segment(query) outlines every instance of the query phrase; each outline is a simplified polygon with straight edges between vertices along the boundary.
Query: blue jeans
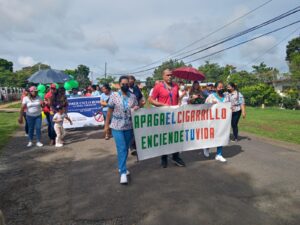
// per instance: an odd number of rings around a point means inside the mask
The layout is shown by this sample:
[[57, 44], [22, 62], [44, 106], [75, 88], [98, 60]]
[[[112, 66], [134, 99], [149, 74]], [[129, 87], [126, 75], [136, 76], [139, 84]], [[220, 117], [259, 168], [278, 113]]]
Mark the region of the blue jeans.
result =
[[223, 147], [222, 146], [218, 146], [220, 147], [217, 147], [217, 155], [222, 155], [222, 151]]
[[118, 163], [118, 167], [120, 172], [120, 174], [126, 174], [127, 169], [126, 164], [127, 159], [128, 155], [128, 150], [131, 142], [133, 138], [133, 130], [118, 130], [112, 129], [112, 134], [113, 134], [117, 150]]
[[42, 117], [41, 115], [37, 116], [30, 116], [26, 115], [26, 117], [28, 125], [28, 133], [29, 141], [31, 141], [33, 140], [34, 132], [34, 128], [36, 131], [36, 137], [38, 142], [40, 141], [41, 137], [41, 133]]
[[56, 136], [56, 134], [54, 128], [54, 124], [53, 119], [54, 115], [52, 115], [48, 112], [46, 113], [45, 113], [48, 125], [48, 135], [50, 139], [51, 140], [55, 140]]

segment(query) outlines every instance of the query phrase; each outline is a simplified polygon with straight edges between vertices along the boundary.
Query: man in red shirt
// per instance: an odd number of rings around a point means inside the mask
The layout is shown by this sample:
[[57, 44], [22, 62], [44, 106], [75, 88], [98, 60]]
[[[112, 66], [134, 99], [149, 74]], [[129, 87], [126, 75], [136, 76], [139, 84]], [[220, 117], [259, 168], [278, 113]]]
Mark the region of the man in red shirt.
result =
[[[162, 74], [163, 78], [163, 82], [156, 84], [153, 90], [152, 94], [149, 98], [150, 103], [155, 106], [159, 107], [164, 106], [174, 106], [179, 104], [179, 88], [177, 84], [173, 82], [172, 83], [173, 78], [172, 71], [169, 69], [165, 69]], [[172, 154], [172, 158], [176, 165], [181, 167], [185, 166], [185, 165], [184, 161], [180, 158], [179, 153], [179, 152]], [[164, 169], [168, 166], [168, 156], [164, 154], [161, 158], [161, 164]]]
[[57, 92], [55, 84], [52, 84], [51, 83], [49, 92], [47, 92], [44, 98], [45, 106], [43, 109], [44, 113], [46, 116], [47, 121], [48, 125], [48, 135], [50, 139], [50, 145], [54, 145], [55, 143], [56, 134], [54, 128], [54, 124], [52, 120], [53, 120], [55, 104], [54, 104]]

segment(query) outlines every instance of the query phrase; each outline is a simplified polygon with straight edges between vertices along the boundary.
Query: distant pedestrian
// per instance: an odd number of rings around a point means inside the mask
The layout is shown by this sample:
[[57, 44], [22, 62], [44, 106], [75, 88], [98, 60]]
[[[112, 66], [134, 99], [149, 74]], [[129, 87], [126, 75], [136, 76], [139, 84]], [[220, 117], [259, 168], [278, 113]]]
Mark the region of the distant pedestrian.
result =
[[[100, 103], [102, 107], [102, 111], [104, 119], [105, 122], [107, 118], [108, 104], [109, 100], [113, 92], [111, 90], [111, 86], [110, 88], [109, 84], [104, 84], [102, 87], [102, 94], [100, 96]], [[111, 137], [111, 129], [109, 128], [108, 128], [106, 133], [105, 131], [105, 140], [109, 140]]]
[[[128, 182], [127, 176], [130, 175], [126, 165], [128, 154], [129, 146], [133, 138], [133, 127], [132, 122], [131, 109], [138, 109], [138, 103], [135, 95], [129, 92], [129, 80], [127, 76], [121, 76], [119, 79], [119, 83], [121, 90], [112, 94], [108, 102], [108, 107], [109, 107], [105, 124], [105, 132], [107, 132], [110, 126], [114, 139], [116, 145], [118, 158], [118, 165], [120, 176], [120, 184], [127, 184]], [[111, 123], [109, 122], [111, 118]]]
[[63, 126], [64, 119], [68, 120], [71, 125], [72, 125], [72, 121], [71, 120], [65, 112], [65, 108], [62, 106], [58, 105], [56, 108], [57, 112], [55, 114], [53, 118], [55, 133], [56, 131], [56, 142], [55, 147], [62, 147], [64, 143], [63, 140], [63, 136], [64, 138], [65, 132]]
[[87, 97], [91, 97], [92, 95], [93, 90], [92, 86], [88, 86], [86, 89], [86, 92], [84, 96]]
[[[23, 117], [25, 120], [25, 135], [28, 136], [28, 124], [26, 116], [26, 113], [27, 109], [25, 108], [23, 113]], [[22, 103], [24, 98], [29, 94], [27, 89], [24, 89], [21, 96], [21, 105]]]
[[231, 102], [232, 114], [231, 126], [233, 131], [233, 140], [231, 140], [235, 142], [238, 141], [238, 124], [241, 114], [244, 119], [246, 116], [246, 108], [244, 98], [242, 94], [237, 90], [237, 86], [234, 83], [230, 82], [227, 86], [227, 88], [229, 100]]
[[33, 86], [29, 88], [29, 95], [23, 98], [19, 119], [19, 123], [23, 124], [23, 115], [25, 108], [27, 109], [26, 116], [26, 117], [28, 124], [28, 137], [29, 141], [27, 145], [27, 147], [31, 147], [32, 145], [33, 138], [34, 134], [34, 129], [36, 132], [36, 140], [37, 138], [36, 146], [41, 147], [44, 145], [41, 142], [41, 133], [42, 117], [41, 112], [42, 114], [42, 106], [43, 102], [41, 98], [37, 95], [38, 92], [35, 86]]
[[76, 98], [81, 97], [78, 93], [78, 88], [72, 88], [72, 92], [70, 94], [70, 98]]
[[93, 97], [97, 97], [101, 95], [101, 93], [99, 85], [92, 85], [92, 89], [93, 89], [91, 96]]

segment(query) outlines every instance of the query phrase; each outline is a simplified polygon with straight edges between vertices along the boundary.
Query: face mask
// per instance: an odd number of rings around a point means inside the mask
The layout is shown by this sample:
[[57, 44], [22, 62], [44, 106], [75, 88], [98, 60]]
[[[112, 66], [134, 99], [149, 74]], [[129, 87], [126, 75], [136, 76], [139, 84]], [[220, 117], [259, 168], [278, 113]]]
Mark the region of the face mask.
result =
[[181, 85], [180, 88], [180, 89], [182, 92], [185, 88], [185, 86]]
[[121, 90], [124, 92], [128, 92], [129, 88], [129, 86], [127, 85], [123, 86], [121, 86]]
[[227, 90], [230, 94], [232, 91], [231, 89], [227, 89]]
[[219, 90], [217, 91], [219, 95], [223, 95], [224, 91], [224, 89]]

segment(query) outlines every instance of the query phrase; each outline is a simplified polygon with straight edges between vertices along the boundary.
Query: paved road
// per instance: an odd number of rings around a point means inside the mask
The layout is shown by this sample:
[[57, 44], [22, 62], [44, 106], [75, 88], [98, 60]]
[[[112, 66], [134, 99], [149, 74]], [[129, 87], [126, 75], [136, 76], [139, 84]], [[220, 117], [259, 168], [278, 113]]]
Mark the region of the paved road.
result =
[[3, 151], [2, 158], [0, 162], [0, 207], [5, 215], [7, 224], [12, 225], [61, 225], [132, 224], [181, 224], [228, 224], [232, 225], [255, 224], [261, 225], [270, 224], [300, 224], [300, 149], [298, 145], [291, 148], [283, 148], [255, 138], [244, 137], [238, 144], [234, 144], [225, 148], [224, 155], [229, 161], [225, 164], [212, 160], [206, 160], [198, 150], [181, 154], [187, 164], [187, 168], [179, 168], [171, 164], [167, 169], [160, 168], [158, 158], [148, 160], [137, 163], [134, 157], [130, 157], [129, 166], [132, 175], [130, 185], [121, 187], [117, 173], [115, 149], [113, 140], [105, 141], [100, 130], [92, 129], [70, 130], [67, 139], [68, 144], [62, 149], [51, 147], [25, 149], [26, 138], [20, 130]]

